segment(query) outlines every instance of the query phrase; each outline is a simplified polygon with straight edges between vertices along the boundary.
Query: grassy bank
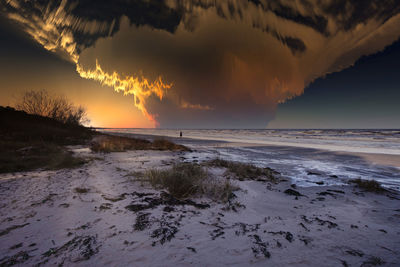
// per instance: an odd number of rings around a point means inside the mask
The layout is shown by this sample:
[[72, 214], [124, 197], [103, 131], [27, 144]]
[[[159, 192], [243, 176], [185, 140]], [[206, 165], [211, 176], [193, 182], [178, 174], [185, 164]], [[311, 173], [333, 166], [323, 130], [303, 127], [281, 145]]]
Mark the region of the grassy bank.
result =
[[69, 168], [82, 165], [85, 161], [82, 159], [73, 157], [72, 153], [65, 149], [64, 145], [73, 145], [86, 144], [91, 139], [95, 132], [88, 128], [82, 126], [66, 124], [50, 118], [29, 114], [9, 108], [0, 107], [0, 173], [10, 172], [25, 171], [41, 168], [50, 169]]
[[34, 170], [39, 168], [50, 169], [70, 168], [79, 166], [85, 163], [84, 159], [76, 158], [64, 147], [68, 145], [89, 145], [92, 151], [105, 153], [112, 152], [120, 152], [130, 150], [158, 150], [181, 151], [190, 151], [185, 146], [179, 145], [164, 139], [159, 139], [152, 142], [147, 140], [102, 134], [80, 125], [64, 123], [54, 119], [37, 115], [33, 115], [7, 107], [0, 107], [0, 173], [24, 171]]

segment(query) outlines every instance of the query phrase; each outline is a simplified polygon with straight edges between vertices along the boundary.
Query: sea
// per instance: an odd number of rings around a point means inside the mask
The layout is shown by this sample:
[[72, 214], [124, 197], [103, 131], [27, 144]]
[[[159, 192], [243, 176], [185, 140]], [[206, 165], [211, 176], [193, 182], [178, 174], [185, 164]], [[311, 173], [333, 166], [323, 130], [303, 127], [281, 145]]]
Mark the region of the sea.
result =
[[[271, 167], [293, 181], [297, 186], [337, 185], [346, 184], [348, 180], [357, 178], [366, 179], [373, 179], [379, 182], [385, 187], [400, 191], [400, 129], [292, 129], [288, 130], [276, 129], [165, 129], [117, 128], [97, 130], [105, 132], [153, 138], [153, 139], [163, 137], [192, 148], [193, 152], [185, 154], [184, 161], [202, 161], [214, 158], [219, 158], [253, 164], [262, 167]], [[184, 137], [179, 137], [181, 132]]]

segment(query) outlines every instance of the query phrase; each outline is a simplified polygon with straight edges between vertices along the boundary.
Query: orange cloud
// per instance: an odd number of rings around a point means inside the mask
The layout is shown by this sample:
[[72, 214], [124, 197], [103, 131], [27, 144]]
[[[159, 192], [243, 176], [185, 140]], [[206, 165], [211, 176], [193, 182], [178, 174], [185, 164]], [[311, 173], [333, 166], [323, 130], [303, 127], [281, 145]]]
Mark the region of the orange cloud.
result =
[[[345, 8], [331, 1], [306, 0], [302, 1], [250, 1], [240, 0], [218, 1], [196, 0], [168, 0], [159, 4], [160, 12], [167, 17], [159, 21], [155, 15], [141, 14], [141, 19], [133, 23], [131, 16], [116, 18], [112, 21], [103, 21], [74, 15], [72, 2], [64, 0], [55, 8], [37, 5], [40, 12], [30, 13], [23, 1], [11, 0], [7, 4], [12, 7], [6, 16], [22, 25], [25, 31], [46, 49], [58, 53], [76, 64], [76, 69], [81, 77], [97, 81], [127, 95], [134, 95], [134, 104], [154, 125], [169, 126], [173, 118], [183, 121], [180, 125], [186, 125], [198, 117], [198, 123], [205, 122], [212, 126], [219, 125], [223, 122], [233, 126], [260, 127], [265, 126], [273, 115], [277, 105], [303, 93], [306, 86], [316, 79], [334, 71], [339, 71], [352, 65], [359, 57], [379, 51], [396, 40], [400, 35], [400, 8], [396, 6], [377, 6], [374, 1], [347, 1]], [[175, 85], [163, 83], [161, 76]], [[92, 39], [87, 42], [82, 42], [85, 36]], [[112, 32], [118, 23], [118, 32]], [[96, 60], [95, 69], [90, 67]], [[76, 35], [82, 37], [78, 43]]]
[[94, 70], [86, 70], [79, 64], [77, 64], [76, 69], [79, 74], [82, 78], [94, 80], [99, 82], [103, 85], [109, 86], [113, 88], [117, 92], [122, 92], [126, 95], [134, 95], [134, 104], [156, 127], [157, 123], [153, 114], [149, 114], [146, 108], [146, 100], [150, 95], [154, 94], [162, 100], [166, 90], [171, 88], [172, 84], [165, 84], [162, 80], [160, 75], [157, 80], [151, 82], [143, 76], [139, 77], [130, 76], [122, 77], [115, 71], [110, 74], [104, 71], [96, 59], [96, 66]]

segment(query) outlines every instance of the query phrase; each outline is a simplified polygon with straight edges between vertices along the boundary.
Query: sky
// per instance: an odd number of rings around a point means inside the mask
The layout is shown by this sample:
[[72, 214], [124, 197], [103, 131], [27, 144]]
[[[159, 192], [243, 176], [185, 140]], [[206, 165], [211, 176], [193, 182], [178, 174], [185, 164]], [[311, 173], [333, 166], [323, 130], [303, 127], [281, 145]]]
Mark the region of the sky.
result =
[[55, 94], [63, 94], [75, 103], [86, 107], [92, 126], [102, 127], [219, 128], [400, 128], [399, 84], [400, 50], [400, 0], [335, 1], [305, 0], [228, 0], [214, 1], [206, 0], [124, 1], [89, 0], [59, 1], [0, 0], [0, 105], [14, 105], [24, 91], [45, 89]]
[[383, 129], [400, 129], [400, 77], [399, 73], [400, 67], [400, 42], [398, 41], [374, 55], [364, 57], [357, 61], [353, 66], [342, 71], [330, 74], [323, 78], [319, 78], [306, 88], [304, 94], [279, 105], [274, 119], [268, 123], [268, 128], [337, 128], [364, 129], [368, 128]]

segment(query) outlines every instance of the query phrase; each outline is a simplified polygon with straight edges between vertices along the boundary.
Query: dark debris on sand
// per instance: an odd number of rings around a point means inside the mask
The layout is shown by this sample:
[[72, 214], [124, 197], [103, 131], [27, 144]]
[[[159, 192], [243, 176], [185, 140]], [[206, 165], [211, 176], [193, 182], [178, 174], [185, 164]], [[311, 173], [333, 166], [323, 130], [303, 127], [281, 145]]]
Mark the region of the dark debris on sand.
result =
[[291, 243], [292, 241], [293, 243], [294, 238], [292, 233], [283, 231], [275, 232], [269, 231], [271, 232], [267, 232], [274, 235], [281, 235], [285, 236], [285, 239]]
[[295, 196], [297, 197], [306, 196], [302, 194], [301, 193], [293, 189], [288, 189], [284, 191], [285, 194]]
[[149, 219], [150, 213], [139, 213], [136, 218], [136, 220], [134, 226], [134, 230], [138, 231], [142, 231], [149, 227], [150, 226], [150, 222]]
[[252, 249], [253, 253], [256, 258], [260, 256], [261, 255], [265, 257], [266, 258], [270, 258], [271, 256], [270, 252], [267, 249], [267, 243], [263, 242], [259, 236], [255, 234], [253, 235], [252, 236], [253, 240], [253, 244], [254, 244], [251, 249]]
[[154, 230], [153, 231], [151, 235], [152, 238], [159, 239], [155, 241], [153, 241], [152, 246], [155, 246], [158, 242], [162, 245], [167, 241], [171, 241], [171, 239], [175, 237], [175, 235], [178, 231], [178, 226], [180, 225], [178, 221], [170, 221], [166, 220], [164, 216], [163, 216], [159, 222], [159, 227]]
[[328, 220], [324, 220], [319, 218], [320, 217], [315, 217], [311, 219], [308, 218], [304, 215], [301, 216], [301, 217], [303, 221], [307, 223], [307, 224], [311, 224], [315, 222], [319, 225], [322, 226], [327, 226], [329, 229], [338, 227], [338, 224]]
[[0, 266], [4, 267], [8, 266], [12, 266], [18, 264], [22, 264], [30, 258], [32, 257], [25, 251], [21, 251], [11, 256], [7, 256], [1, 259], [0, 260]]
[[136, 212], [144, 210], [151, 209], [155, 208], [161, 205], [172, 206], [182, 206], [187, 205], [195, 207], [201, 209], [209, 208], [210, 206], [209, 204], [197, 203], [189, 199], [183, 200], [178, 199], [174, 197], [170, 194], [166, 192], [161, 192], [160, 197], [150, 197], [150, 196], [140, 199], [141, 203], [142, 202], [146, 204], [131, 204], [125, 207], [127, 209], [131, 211]]
[[239, 229], [235, 231], [235, 233], [237, 236], [244, 235], [250, 232], [256, 232], [260, 228], [260, 224], [249, 224], [238, 222], [240, 223], [236, 223], [233, 225], [239, 228]]
[[20, 228], [22, 228], [26, 226], [27, 225], [29, 225], [29, 223], [24, 223], [26, 224], [18, 225], [13, 225], [3, 230], [0, 230], [0, 236], [6, 235], [7, 234], [13, 230]]
[[41, 264], [45, 264], [52, 258], [56, 258], [60, 259], [59, 266], [62, 266], [66, 260], [73, 262], [77, 262], [89, 260], [92, 256], [98, 253], [100, 245], [97, 244], [97, 238], [94, 236], [76, 236], [71, 240], [59, 247], [51, 248], [49, 250], [42, 254], [43, 258]]

